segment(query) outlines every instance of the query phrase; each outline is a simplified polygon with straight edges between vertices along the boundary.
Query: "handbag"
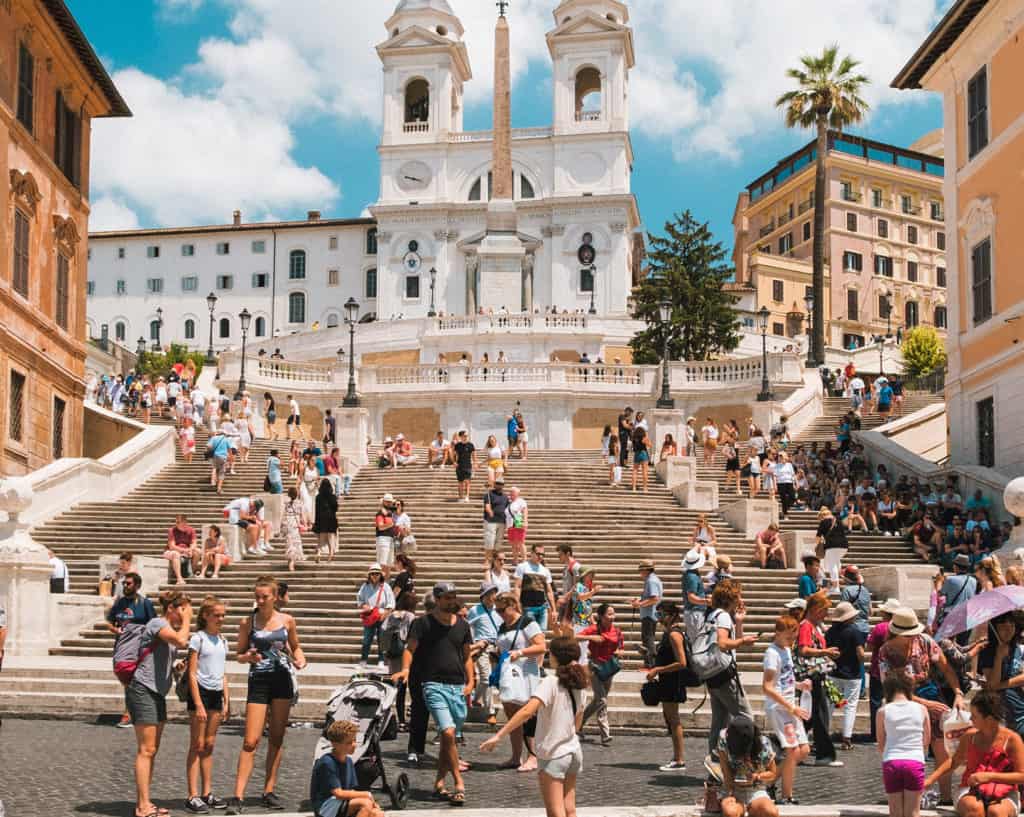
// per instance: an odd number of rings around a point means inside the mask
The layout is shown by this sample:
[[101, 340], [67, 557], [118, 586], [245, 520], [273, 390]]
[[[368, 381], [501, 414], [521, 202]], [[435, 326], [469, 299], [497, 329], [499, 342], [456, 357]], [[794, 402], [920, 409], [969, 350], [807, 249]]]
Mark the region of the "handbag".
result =
[[622, 670], [621, 663], [617, 657], [613, 655], [605, 661], [601, 662], [591, 661], [591, 665], [594, 672], [602, 682], [606, 682]]
[[660, 700], [659, 685], [657, 681], [647, 681], [641, 686], [640, 693], [644, 705], [653, 707], [660, 705]]
[[[499, 694], [503, 702], [516, 703], [527, 703], [532, 693], [532, 684], [530, 679], [525, 673], [522, 666], [517, 662], [510, 661], [509, 655], [513, 650], [511, 649], [499, 656], [498, 683]], [[526, 617], [522, 616], [510, 643], [510, 647], [514, 648]]]
[[272, 493], [272, 484], [270, 480], [269, 475], [266, 475], [263, 482], [263, 491], [266, 493]]
[[[186, 657], [184, 664], [184, 669], [181, 673], [174, 672], [174, 688], [175, 694], [178, 700], [183, 703], [187, 703], [191, 697], [190, 673], [188, 667], [188, 657]], [[197, 657], [201, 655], [203, 639], [200, 636], [199, 645], [199, 649], [197, 652]]]
[[378, 607], [383, 591], [384, 587], [383, 582], [378, 590], [374, 603], [374, 607], [369, 610], [359, 612], [363, 627], [370, 627], [375, 625], [381, 620], [382, 616], [379, 606]]
[[[1005, 744], [1001, 747], [993, 746], [986, 752], [977, 766], [974, 772], [1003, 774], [1013, 772], [1013, 763], [1006, 751]], [[999, 782], [991, 781], [971, 787], [971, 791], [977, 798], [987, 805], [996, 803], [1008, 797], [1017, 789], [1016, 785]]]

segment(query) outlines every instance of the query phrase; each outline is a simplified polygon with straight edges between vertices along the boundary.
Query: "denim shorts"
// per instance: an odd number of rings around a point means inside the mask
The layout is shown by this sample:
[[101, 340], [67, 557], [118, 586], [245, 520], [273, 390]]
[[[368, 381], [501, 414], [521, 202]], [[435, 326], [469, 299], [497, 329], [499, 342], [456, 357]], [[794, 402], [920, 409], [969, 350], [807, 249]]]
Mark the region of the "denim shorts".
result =
[[456, 733], [460, 733], [467, 716], [467, 707], [462, 685], [433, 682], [423, 683], [423, 695], [426, 706], [441, 732], [454, 728]]
[[523, 611], [532, 618], [538, 625], [542, 631], [547, 631], [548, 615], [548, 606], [546, 604], [535, 607], [528, 607]]

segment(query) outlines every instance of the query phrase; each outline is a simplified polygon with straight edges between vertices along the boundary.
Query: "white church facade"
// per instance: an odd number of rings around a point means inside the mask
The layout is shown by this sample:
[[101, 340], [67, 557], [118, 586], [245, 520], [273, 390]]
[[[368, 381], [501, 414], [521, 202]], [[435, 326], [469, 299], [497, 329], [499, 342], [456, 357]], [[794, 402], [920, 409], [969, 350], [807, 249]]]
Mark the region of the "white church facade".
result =
[[[635, 60], [627, 5], [617, 0], [563, 0], [554, 11], [554, 26], [546, 35], [552, 62], [554, 119], [551, 127], [473, 132], [463, 131], [463, 99], [473, 73], [461, 23], [446, 0], [401, 0], [387, 23], [387, 38], [376, 47], [384, 74], [379, 197], [367, 219], [325, 219], [312, 209], [307, 220], [270, 224], [246, 223], [237, 212], [232, 224], [91, 234], [87, 313], [90, 332], [134, 348], [140, 336], [149, 344], [175, 342], [206, 350], [211, 327], [216, 351], [240, 345], [239, 314], [244, 307], [255, 317], [248, 336], [253, 345], [273, 349], [277, 337], [340, 326], [348, 299], [358, 301], [361, 320], [381, 322], [496, 313], [590, 313], [623, 325], [615, 341], [628, 337], [629, 300], [642, 252], [637, 204], [631, 190], [632, 152], [629, 134], [629, 74]], [[498, 287], [489, 278], [486, 240], [495, 241], [494, 199], [507, 196], [514, 202], [511, 234], [500, 238], [516, 248]], [[497, 190], [495, 156], [506, 156], [501, 139], [511, 148], [511, 191]], [[496, 121], [505, 89], [496, 88]], [[218, 297], [212, 312], [207, 306], [209, 293]]]

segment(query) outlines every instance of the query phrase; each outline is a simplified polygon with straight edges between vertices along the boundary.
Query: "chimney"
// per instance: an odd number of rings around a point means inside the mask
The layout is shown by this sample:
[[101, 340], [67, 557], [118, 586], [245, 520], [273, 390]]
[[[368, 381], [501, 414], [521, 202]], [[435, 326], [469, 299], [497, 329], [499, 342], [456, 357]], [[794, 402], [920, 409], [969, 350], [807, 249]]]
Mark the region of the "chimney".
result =
[[318, 221], [321, 219], [321, 210], [309, 210], [307, 214], [307, 220], [311, 222]]
[[237, 209], [233, 211], [233, 225], [237, 227], [241, 225], [241, 211]]

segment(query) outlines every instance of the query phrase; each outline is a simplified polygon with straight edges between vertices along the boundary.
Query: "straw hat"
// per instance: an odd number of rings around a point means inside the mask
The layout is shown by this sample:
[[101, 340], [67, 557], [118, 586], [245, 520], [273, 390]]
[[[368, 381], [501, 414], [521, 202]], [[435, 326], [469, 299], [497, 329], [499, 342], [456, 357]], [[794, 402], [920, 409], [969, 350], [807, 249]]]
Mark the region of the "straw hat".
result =
[[889, 625], [889, 634], [892, 636], [914, 636], [919, 635], [924, 632], [924, 627], [919, 621], [915, 611], [907, 607], [903, 607], [895, 611]]
[[880, 612], [891, 614], [893, 614], [898, 610], [902, 608], [903, 606], [899, 600], [894, 598], [890, 598], [879, 608]]
[[638, 570], [655, 570], [655, 564], [653, 560], [647, 559], [643, 559], [638, 565]]
[[848, 621], [854, 618], [858, 615], [858, 611], [849, 601], [842, 601], [836, 606], [832, 612], [832, 619], [836, 622], [843, 622]]

